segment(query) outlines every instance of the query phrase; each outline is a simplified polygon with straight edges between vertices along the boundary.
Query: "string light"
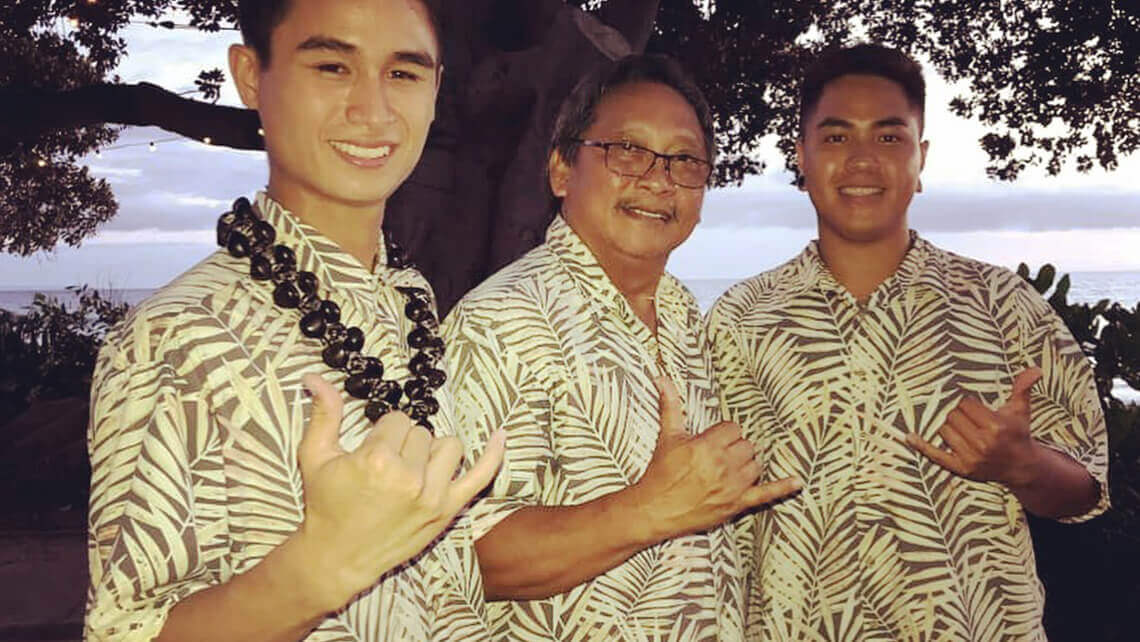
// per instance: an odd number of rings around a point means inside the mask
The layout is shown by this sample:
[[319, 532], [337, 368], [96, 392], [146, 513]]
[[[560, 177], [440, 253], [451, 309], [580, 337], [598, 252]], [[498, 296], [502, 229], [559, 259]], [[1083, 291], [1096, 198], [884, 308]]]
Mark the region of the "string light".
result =
[[[142, 146], [147, 146], [150, 152], [156, 152], [159, 144], [188, 139], [181, 136], [174, 136], [145, 142], [125, 143], [97, 149], [92, 153], [98, 159], [103, 159], [103, 152]], [[199, 141], [207, 145], [213, 145], [213, 138], [209, 136], [205, 136]], [[263, 135], [263, 130], [259, 128], [258, 132]]]
[[80, 22], [78, 18], [74, 16], [68, 18], [69, 25], [74, 29], [78, 29]]
[[37, 165], [40, 167], [46, 167], [47, 163], [47, 161], [46, 160], [41, 158], [37, 160]]
[[264, 129], [259, 127], [258, 130], [258, 134], [263, 137], [264, 137], [265, 133], [265, 130]]

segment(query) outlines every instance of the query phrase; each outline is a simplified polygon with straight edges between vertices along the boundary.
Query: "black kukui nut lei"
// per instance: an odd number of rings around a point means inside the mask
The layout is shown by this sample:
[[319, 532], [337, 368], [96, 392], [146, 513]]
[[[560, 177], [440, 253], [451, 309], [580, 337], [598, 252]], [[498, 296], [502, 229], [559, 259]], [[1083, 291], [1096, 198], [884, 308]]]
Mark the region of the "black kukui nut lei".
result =
[[[271, 223], [260, 218], [246, 197], [235, 200], [231, 210], [220, 217], [217, 226], [217, 242], [236, 258], [250, 257], [250, 276], [257, 281], [270, 281], [274, 284], [273, 301], [280, 307], [300, 310], [299, 326], [303, 336], [322, 342], [322, 358], [327, 366], [346, 372], [345, 390], [353, 397], [366, 400], [365, 414], [371, 422], [393, 410], [401, 410], [417, 423], [433, 432], [429, 418], [440, 410], [433, 393], [446, 381], [446, 373], [435, 366], [444, 353], [444, 342], [437, 336], [438, 324], [427, 291], [416, 287], [397, 287], [407, 299], [405, 314], [416, 326], [406, 337], [407, 345], [417, 353], [409, 360], [408, 369], [412, 376], [401, 385], [397, 380], [383, 379], [384, 367], [379, 358], [363, 355], [365, 337], [361, 328], [344, 326], [340, 321], [340, 308], [334, 301], [319, 298], [319, 281], [314, 273], [297, 270], [295, 253], [287, 246], [275, 243], [277, 235]], [[385, 239], [389, 267], [402, 270], [411, 266], [402, 250], [395, 243]]]

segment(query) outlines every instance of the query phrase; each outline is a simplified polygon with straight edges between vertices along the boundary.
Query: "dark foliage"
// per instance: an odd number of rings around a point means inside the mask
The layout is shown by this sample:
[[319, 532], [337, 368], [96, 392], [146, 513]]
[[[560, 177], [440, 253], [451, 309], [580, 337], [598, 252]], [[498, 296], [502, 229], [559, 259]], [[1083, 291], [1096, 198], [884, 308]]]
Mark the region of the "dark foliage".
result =
[[1089, 522], [1068, 526], [1048, 520], [1030, 518], [1040, 575], [1048, 590], [1045, 623], [1053, 641], [1122, 641], [1135, 639], [1134, 616], [1140, 606], [1140, 494], [1140, 405], [1123, 403], [1112, 395], [1114, 379], [1124, 380], [1134, 391], [1140, 388], [1140, 301], [1131, 309], [1104, 299], [1093, 305], [1068, 303], [1067, 296], [1071, 281], [1066, 274], [1054, 284], [1056, 272], [1052, 265], [1044, 265], [1034, 277], [1023, 263], [1018, 271], [1054, 308], [1092, 361], [1096, 383], [1106, 417], [1109, 440], [1109, 489], [1113, 509]]
[[32, 304], [23, 315], [0, 309], [0, 416], [9, 420], [35, 402], [87, 395], [98, 349], [108, 330], [125, 316], [128, 306], [124, 303], [117, 303], [89, 287], [68, 287], [77, 301], [74, 305], [37, 293]]

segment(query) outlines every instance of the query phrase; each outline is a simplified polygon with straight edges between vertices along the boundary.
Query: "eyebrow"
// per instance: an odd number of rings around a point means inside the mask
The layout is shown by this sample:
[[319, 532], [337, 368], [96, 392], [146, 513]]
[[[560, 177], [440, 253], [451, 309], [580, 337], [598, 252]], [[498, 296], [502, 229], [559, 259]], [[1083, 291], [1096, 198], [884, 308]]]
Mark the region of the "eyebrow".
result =
[[[817, 130], [830, 127], [835, 127], [845, 129], [851, 129], [855, 126], [850, 122], [843, 119], [832, 117], [824, 118], [817, 126]], [[878, 120], [873, 123], [873, 128], [896, 127], [904, 127], [908, 124], [905, 119], [896, 116]]]
[[[644, 141], [646, 132], [639, 127], [635, 126], [631, 128], [622, 128], [613, 133], [602, 137], [609, 140], [626, 139], [639, 146], [648, 148], [644, 142], [638, 142], [638, 140]], [[683, 151], [679, 154], [702, 153], [708, 154], [704, 149], [705, 145], [704, 139], [699, 137], [694, 137], [686, 134], [680, 136], [678, 140], [671, 141], [674, 145], [678, 145], [682, 147], [693, 147], [692, 153]]]
[[356, 46], [335, 38], [323, 36], [312, 36], [307, 39], [298, 45], [296, 49], [300, 51], [319, 50], [329, 50], [344, 53], [354, 53], [358, 50]]
[[[310, 37], [297, 46], [297, 51], [305, 51], [324, 50], [347, 54], [354, 54], [358, 52], [357, 46], [336, 38], [318, 35]], [[422, 50], [402, 50], [394, 53], [393, 57], [396, 61], [413, 64], [429, 69], [437, 68], [437, 62], [431, 54]]]
[[437, 63], [433, 56], [427, 52], [422, 51], [397, 51], [394, 56], [397, 61], [413, 64], [429, 69], [436, 69]]

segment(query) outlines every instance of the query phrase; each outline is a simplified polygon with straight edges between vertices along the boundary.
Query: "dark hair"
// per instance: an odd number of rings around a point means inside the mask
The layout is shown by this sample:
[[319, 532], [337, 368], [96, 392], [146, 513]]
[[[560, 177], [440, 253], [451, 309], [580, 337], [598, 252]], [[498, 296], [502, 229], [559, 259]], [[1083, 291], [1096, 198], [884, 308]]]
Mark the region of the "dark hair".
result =
[[801, 87], [799, 116], [801, 137], [807, 122], [807, 117], [817, 106], [826, 85], [840, 77], [851, 74], [878, 76], [894, 82], [902, 89], [910, 105], [918, 110], [920, 130], [924, 121], [925, 87], [921, 66], [914, 60], [899, 50], [876, 44], [862, 44], [854, 46], [825, 52], [806, 69]]
[[[253, 49], [257, 55], [262, 69], [270, 64], [271, 49], [270, 45], [272, 32], [285, 18], [292, 5], [292, 0], [239, 0], [239, 25], [244, 44]], [[420, 4], [425, 8], [442, 57], [443, 43], [440, 19], [441, 13], [438, 0], [419, 0]]]
[[551, 138], [548, 154], [557, 150], [565, 162], [571, 165], [575, 162], [579, 144], [575, 142], [594, 122], [598, 105], [606, 93], [624, 85], [642, 82], [652, 82], [666, 85], [681, 94], [694, 110], [701, 127], [710, 164], [715, 162], [716, 146], [714, 122], [711, 110], [703, 94], [691, 76], [673, 58], [660, 54], [633, 54], [608, 63], [586, 75], [575, 87], [561, 105]]

